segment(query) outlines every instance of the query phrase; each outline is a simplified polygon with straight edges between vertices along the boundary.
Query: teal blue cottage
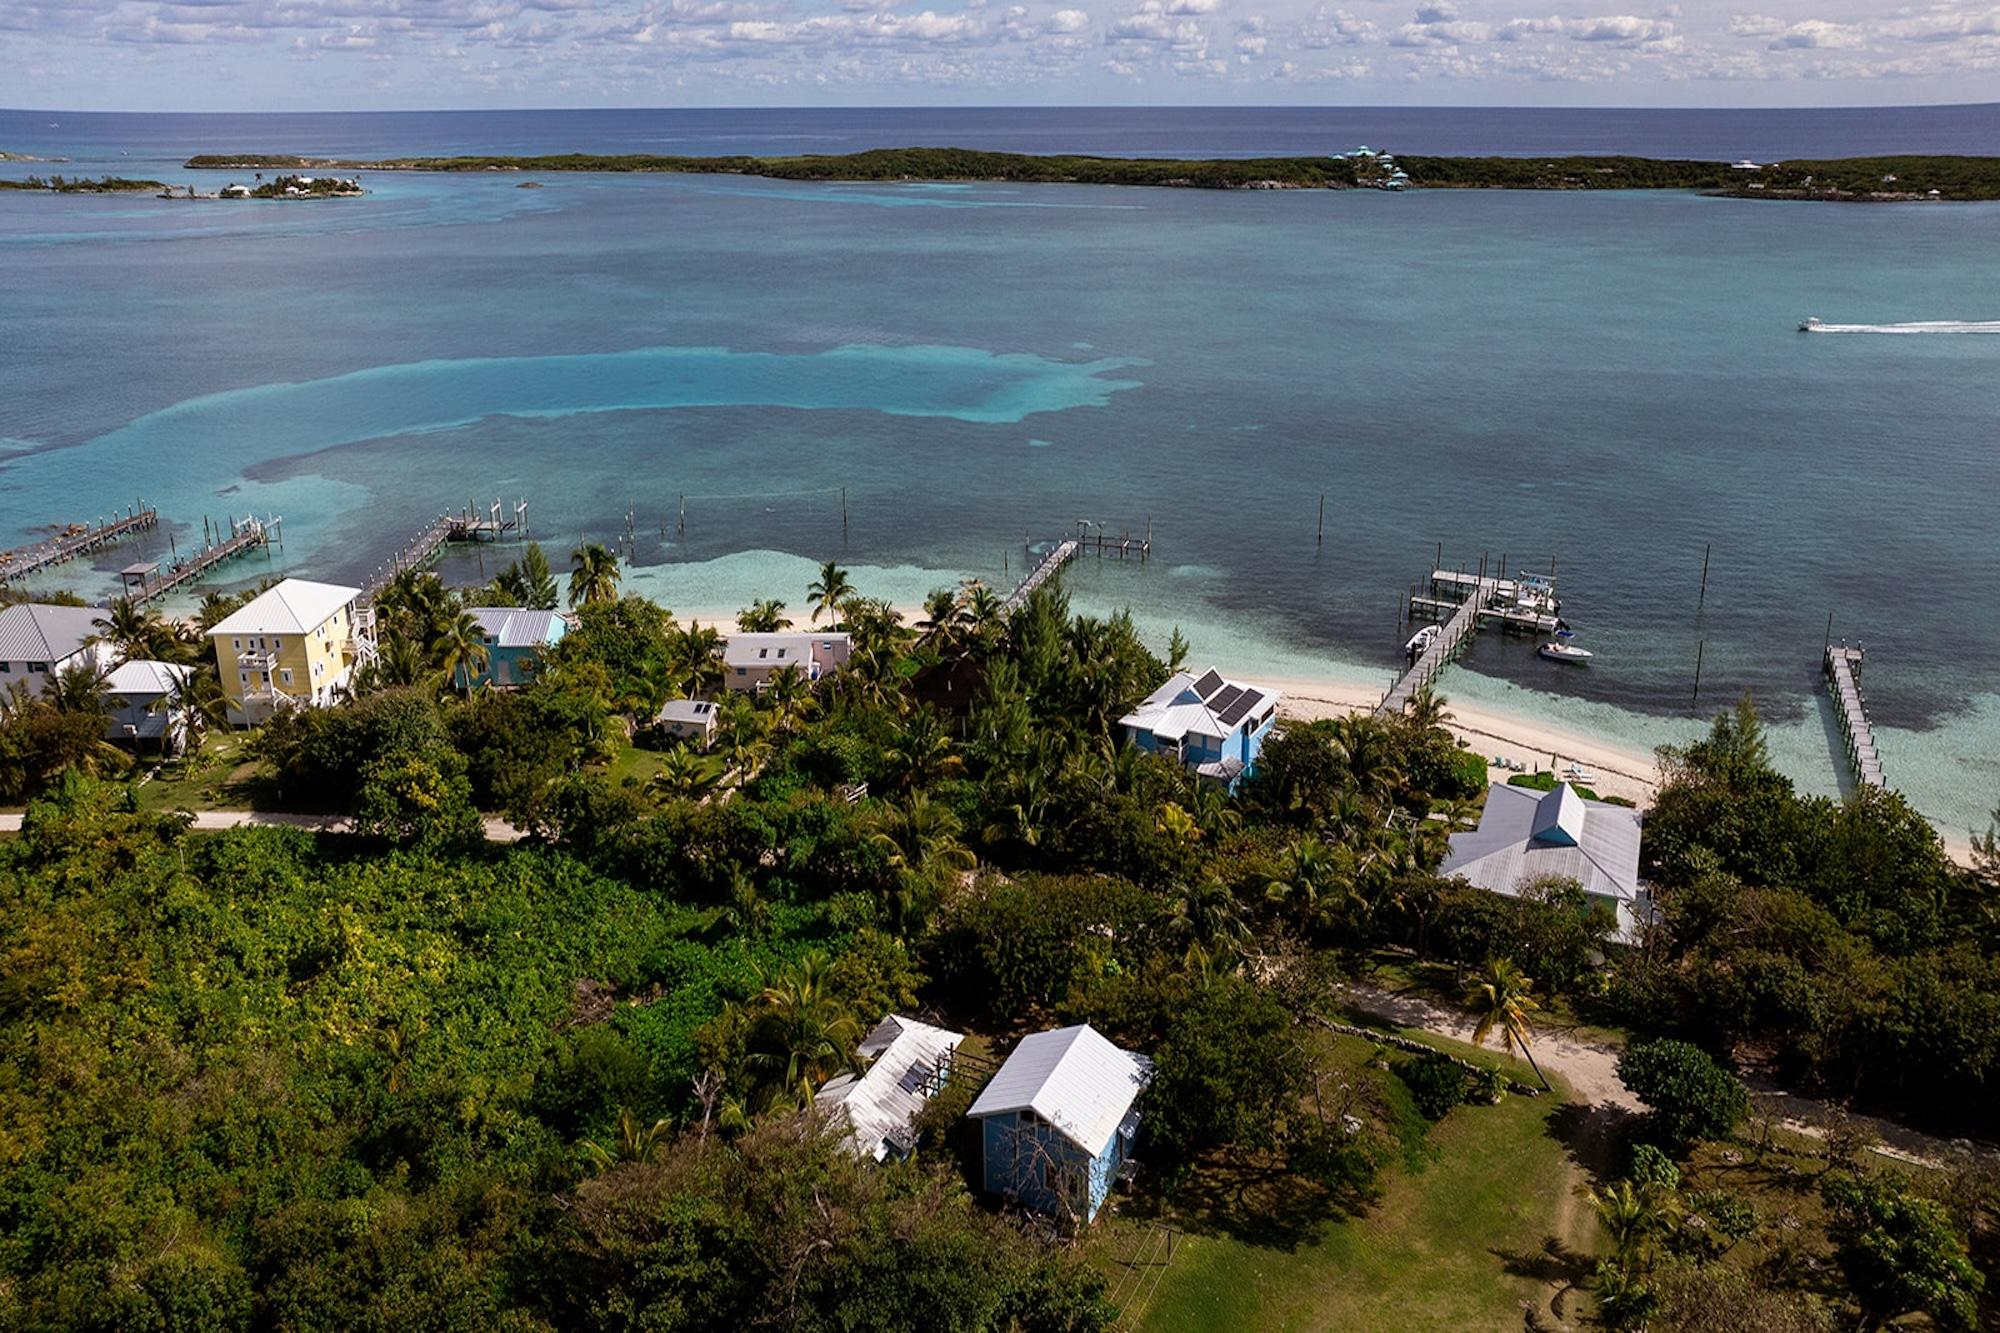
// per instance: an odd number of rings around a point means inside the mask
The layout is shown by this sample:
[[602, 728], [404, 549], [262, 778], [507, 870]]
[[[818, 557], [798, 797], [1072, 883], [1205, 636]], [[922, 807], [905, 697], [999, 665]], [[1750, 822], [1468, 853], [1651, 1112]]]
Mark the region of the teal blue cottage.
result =
[[[483, 669], [470, 677], [471, 688], [489, 685], [506, 689], [529, 683], [542, 660], [562, 639], [568, 626], [562, 615], [555, 611], [520, 608], [488, 607], [469, 610], [480, 629], [489, 656]], [[468, 687], [466, 667], [460, 666], [453, 682], [462, 690]]]
[[1149, 1058], [1122, 1050], [1086, 1024], [1029, 1035], [1020, 1042], [971, 1106], [968, 1117], [981, 1123], [984, 1190], [1049, 1215], [1083, 1221], [1094, 1219], [1131, 1154], [1140, 1123], [1135, 1104], [1153, 1074]]

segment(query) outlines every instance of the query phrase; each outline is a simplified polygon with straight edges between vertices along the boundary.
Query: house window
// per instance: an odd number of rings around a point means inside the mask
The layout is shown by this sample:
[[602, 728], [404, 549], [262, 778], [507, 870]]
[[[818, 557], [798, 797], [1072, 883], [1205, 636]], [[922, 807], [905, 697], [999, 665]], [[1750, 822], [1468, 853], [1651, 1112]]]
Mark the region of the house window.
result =
[[759, 649], [759, 658], [763, 659], [768, 657], [769, 652], [768, 648]]
[[735, 674], [739, 677], [747, 676], [747, 668], [738, 667]]
[[232, 641], [233, 648], [239, 652], [242, 648], [242, 641], [240, 637], [234, 637]]
[[292, 683], [293, 671], [289, 668], [284, 668], [281, 673], [283, 682], [288, 685]]
[[248, 681], [248, 677], [247, 672], [239, 671], [239, 683], [247, 685]]
[[31, 661], [28, 665], [30, 672], [47, 672], [47, 662], [37, 662]]
[[4, 661], [0, 661], [0, 674], [11, 674], [11, 663]]
[[275, 637], [272, 641], [272, 646], [274, 650], [281, 650], [283, 645], [283, 641], [282, 637]]

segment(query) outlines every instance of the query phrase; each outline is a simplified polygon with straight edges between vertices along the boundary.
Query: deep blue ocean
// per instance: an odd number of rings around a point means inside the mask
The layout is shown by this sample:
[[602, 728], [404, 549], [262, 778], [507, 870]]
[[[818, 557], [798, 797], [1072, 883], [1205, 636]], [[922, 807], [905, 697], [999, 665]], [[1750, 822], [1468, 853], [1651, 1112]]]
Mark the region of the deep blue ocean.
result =
[[[203, 516], [283, 514], [284, 550], [229, 571], [359, 579], [439, 509], [528, 500], [531, 528], [554, 547], [631, 536], [632, 583], [683, 610], [802, 595], [812, 561], [841, 558], [865, 590], [906, 601], [963, 575], [1017, 577], [1023, 546], [1090, 523], [1156, 538], [1151, 563], [1089, 562], [1071, 581], [1084, 606], [1132, 606], [1150, 634], [1186, 626], [1203, 656], [1242, 672], [1387, 680], [1404, 634], [1396, 608], [1433, 557], [1559, 571], [1567, 616], [1598, 659], [1584, 672], [1540, 662], [1529, 643], [1483, 636], [1445, 692], [1647, 743], [1678, 738], [1747, 689], [1778, 725], [1778, 752], [1802, 786], [1831, 791], [1838, 769], [1814, 672], [1825, 632], [1863, 639], [1888, 776], [1959, 837], [2000, 795], [2000, 336], [1801, 336], [1804, 315], [1851, 324], [2000, 319], [2000, 205], [1800, 205], [1646, 193], [1219, 193], [1074, 187], [829, 186], [685, 176], [462, 177], [368, 172], [364, 200], [261, 205], [0, 192], [0, 545], [146, 498], [173, 519], [173, 543], [199, 542]], [[216, 187], [231, 176], [178, 168], [194, 152], [839, 152], [902, 143], [1115, 154], [1290, 155], [1369, 145], [1404, 152], [1608, 152], [1732, 159], [1898, 152], [2000, 153], [2000, 106], [1847, 111], [1669, 112], [1421, 109], [649, 111], [220, 116], [0, 112], [0, 149], [68, 162], [0, 164], [6, 174], [122, 172]], [[141, 543], [49, 580], [100, 597]], [[491, 553], [454, 555], [452, 572], [475, 575]]]

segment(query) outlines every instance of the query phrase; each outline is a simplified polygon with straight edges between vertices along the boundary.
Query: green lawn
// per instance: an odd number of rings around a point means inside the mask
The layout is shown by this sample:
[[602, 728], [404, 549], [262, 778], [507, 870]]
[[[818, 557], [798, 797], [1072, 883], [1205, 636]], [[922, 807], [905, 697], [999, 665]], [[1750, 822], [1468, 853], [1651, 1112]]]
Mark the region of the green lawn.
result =
[[[1585, 1177], [1555, 1133], [1565, 1107], [1560, 1097], [1537, 1098], [1508, 1097], [1496, 1106], [1459, 1108], [1432, 1130], [1433, 1160], [1418, 1174], [1394, 1166], [1385, 1174], [1383, 1197], [1359, 1216], [1334, 1220], [1290, 1249], [1284, 1237], [1249, 1239], [1244, 1228], [1206, 1227], [1191, 1219], [1157, 1285], [1127, 1281], [1129, 1327], [1163, 1330], [1318, 1329], [1339, 1330], [1455, 1330], [1520, 1329], [1524, 1301], [1546, 1309], [1568, 1274], [1581, 1273], [1596, 1228], [1575, 1190]], [[1131, 1269], [1116, 1261], [1132, 1254], [1147, 1223], [1119, 1220], [1098, 1243], [1117, 1297]], [[1574, 1293], [1563, 1301], [1563, 1314], [1573, 1320], [1584, 1301]]]
[[203, 738], [198, 754], [165, 762], [155, 777], [138, 788], [139, 807], [148, 811], [220, 809], [283, 809], [271, 784], [246, 749], [252, 733], [217, 727]]

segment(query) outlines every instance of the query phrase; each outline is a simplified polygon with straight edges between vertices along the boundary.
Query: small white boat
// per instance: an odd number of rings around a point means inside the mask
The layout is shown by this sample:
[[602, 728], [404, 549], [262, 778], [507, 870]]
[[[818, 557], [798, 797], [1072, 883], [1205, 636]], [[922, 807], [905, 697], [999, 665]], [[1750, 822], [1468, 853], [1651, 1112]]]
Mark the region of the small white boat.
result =
[[1542, 644], [1538, 650], [1538, 654], [1545, 659], [1564, 663], [1580, 665], [1588, 663], [1595, 654], [1589, 651], [1564, 642], [1550, 641]]
[[1410, 660], [1414, 661], [1430, 648], [1442, 631], [1440, 626], [1434, 624], [1425, 626], [1417, 631], [1406, 643], [1405, 648], [1406, 654]]
[[1816, 317], [1807, 317], [1798, 324], [1798, 332], [1815, 332], [1821, 327], [1821, 320]]

